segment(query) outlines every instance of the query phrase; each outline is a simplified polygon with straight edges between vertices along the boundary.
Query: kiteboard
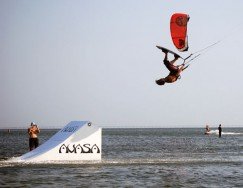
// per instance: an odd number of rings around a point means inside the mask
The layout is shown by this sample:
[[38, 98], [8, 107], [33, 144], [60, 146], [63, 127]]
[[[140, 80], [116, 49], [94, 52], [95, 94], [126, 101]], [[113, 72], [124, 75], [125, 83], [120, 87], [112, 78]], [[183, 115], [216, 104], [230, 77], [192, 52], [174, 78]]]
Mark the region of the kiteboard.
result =
[[169, 53], [174, 54], [172, 55], [176, 55], [180, 58], [183, 59], [181, 56], [174, 52], [164, 47], [158, 46], [156, 46], [157, 48], [163, 51], [163, 50], [168, 52]]

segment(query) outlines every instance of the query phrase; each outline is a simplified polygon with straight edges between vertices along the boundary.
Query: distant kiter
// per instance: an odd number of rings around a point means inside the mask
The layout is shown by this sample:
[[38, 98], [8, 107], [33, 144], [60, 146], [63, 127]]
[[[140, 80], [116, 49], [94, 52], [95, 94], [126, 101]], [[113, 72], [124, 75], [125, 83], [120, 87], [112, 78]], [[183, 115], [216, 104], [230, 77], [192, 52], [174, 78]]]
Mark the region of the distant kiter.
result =
[[205, 132], [206, 135], [208, 135], [210, 131], [209, 125], [206, 125]]
[[218, 128], [219, 134], [219, 139], [221, 136], [222, 130], [221, 125], [221, 123]]

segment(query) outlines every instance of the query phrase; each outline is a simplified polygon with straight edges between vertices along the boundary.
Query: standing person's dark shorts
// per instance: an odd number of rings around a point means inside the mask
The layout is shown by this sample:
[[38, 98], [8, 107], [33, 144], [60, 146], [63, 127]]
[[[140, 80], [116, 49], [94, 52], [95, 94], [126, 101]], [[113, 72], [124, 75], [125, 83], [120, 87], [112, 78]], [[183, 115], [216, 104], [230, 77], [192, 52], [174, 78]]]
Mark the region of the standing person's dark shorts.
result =
[[177, 73], [179, 69], [177, 68], [179, 67], [174, 66], [170, 61], [166, 60], [162, 61], [164, 62], [164, 64], [170, 72], [175, 73]]
[[37, 138], [29, 138], [29, 146], [30, 150], [32, 150], [38, 147], [39, 145], [39, 139]]

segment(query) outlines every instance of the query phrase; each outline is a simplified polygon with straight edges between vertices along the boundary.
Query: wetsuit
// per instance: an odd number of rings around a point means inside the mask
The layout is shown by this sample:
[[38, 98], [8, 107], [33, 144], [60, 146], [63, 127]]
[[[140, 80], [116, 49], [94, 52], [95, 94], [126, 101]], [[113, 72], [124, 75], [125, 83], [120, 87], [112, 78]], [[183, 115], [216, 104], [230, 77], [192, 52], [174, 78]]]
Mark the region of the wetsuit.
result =
[[221, 126], [218, 127], [219, 133], [219, 137], [221, 137], [222, 130]]

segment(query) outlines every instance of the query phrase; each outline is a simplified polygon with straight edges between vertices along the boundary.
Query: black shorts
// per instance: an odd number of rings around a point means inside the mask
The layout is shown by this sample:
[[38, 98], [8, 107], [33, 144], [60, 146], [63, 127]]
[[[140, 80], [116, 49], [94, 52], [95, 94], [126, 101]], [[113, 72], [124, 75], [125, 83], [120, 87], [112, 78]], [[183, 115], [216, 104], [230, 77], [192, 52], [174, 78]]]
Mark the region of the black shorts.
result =
[[164, 64], [167, 68], [169, 71], [174, 73], [178, 72], [178, 67], [173, 65], [170, 61], [166, 60], [164, 60]]
[[38, 147], [39, 145], [39, 139], [37, 138], [29, 138], [29, 146], [30, 150], [32, 150]]

